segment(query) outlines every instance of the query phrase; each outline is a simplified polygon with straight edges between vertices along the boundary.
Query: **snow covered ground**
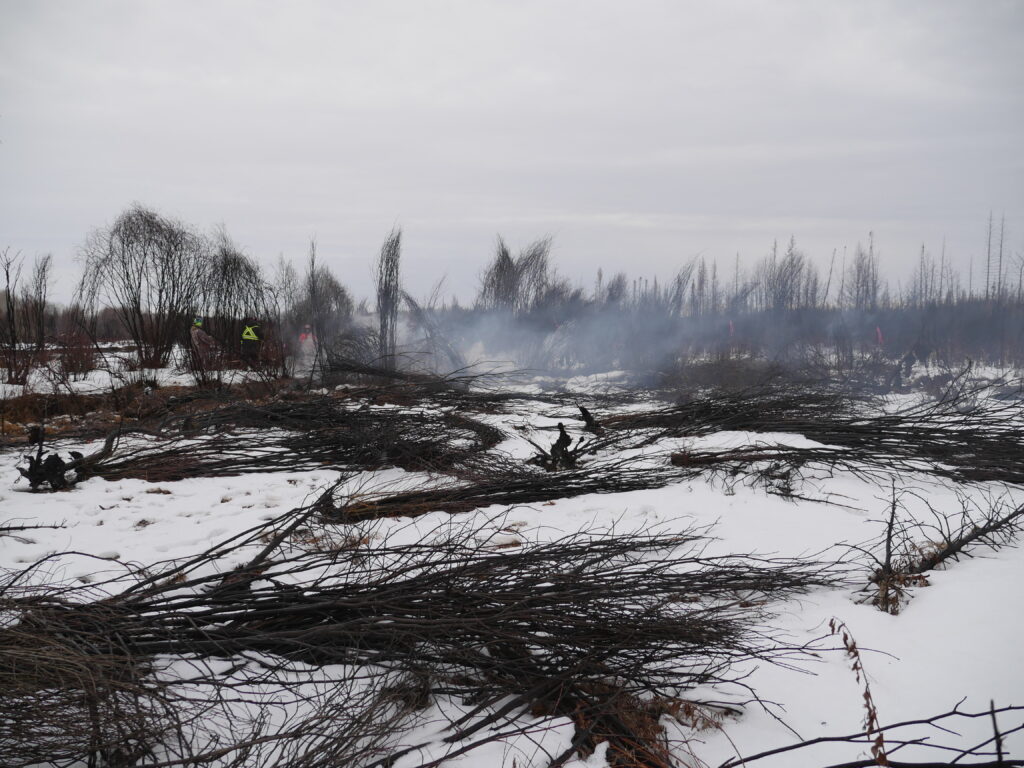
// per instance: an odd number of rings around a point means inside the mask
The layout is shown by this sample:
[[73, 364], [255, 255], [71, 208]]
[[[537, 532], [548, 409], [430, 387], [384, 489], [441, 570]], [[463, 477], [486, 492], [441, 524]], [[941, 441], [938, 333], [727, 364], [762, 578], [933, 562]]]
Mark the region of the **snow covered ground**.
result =
[[[728, 718], [720, 728], [687, 734], [666, 718], [665, 723], [708, 766], [806, 739], [857, 733], [865, 718], [863, 689], [837, 636], [829, 636], [829, 620], [841, 620], [857, 642], [881, 723], [919, 719], [950, 710], [962, 700], [964, 710], [985, 711], [990, 705], [1024, 704], [1024, 665], [1017, 660], [1024, 629], [1024, 549], [981, 550], [927, 576], [928, 585], [912, 588], [912, 598], [897, 616], [872, 607], [867, 592], [851, 587], [815, 590], [799, 601], [775, 606], [773, 624], [799, 644], [812, 643], [816, 655], [794, 662], [796, 669], [769, 664], [751, 665], [747, 682], [768, 705], [749, 704], [740, 718]], [[739, 554], [834, 560], [857, 557], [851, 546], [864, 546], [882, 535], [894, 487], [845, 473], [808, 473], [801, 482], [801, 499], [786, 499], [742, 478], [730, 483], [720, 478], [681, 480], [665, 487], [614, 494], [592, 494], [533, 505], [483, 508], [455, 518], [439, 511], [414, 519], [380, 520], [364, 527], [373, 535], [411, 542], [457, 523], [494, 531], [497, 543], [551, 539], [584, 530], [680, 532], [694, 525], [713, 527], [709, 555]], [[51, 526], [0, 538], [0, 569], [22, 569], [43, 558], [52, 558], [35, 577], [68, 583], [95, 583], [130, 563], [147, 564], [190, 555], [302, 505], [340, 477], [335, 471], [265, 473], [158, 483], [90, 479], [63, 493], [32, 493], [17, 474], [18, 451], [0, 453], [0, 524]], [[894, 478], [908, 513], [931, 520], [925, 501], [938, 511], [954, 513], [965, 499], [981, 508], [996, 500], [1007, 505], [1024, 504], [1024, 489], [983, 482], [961, 487], [921, 473]], [[515, 401], [502, 412], [478, 416], [507, 432], [496, 452], [523, 459], [533, 451], [527, 438], [547, 445], [558, 422], [579, 423], [574, 408]], [[482, 748], [444, 763], [454, 766], [542, 765], [565, 749], [573, 734], [570, 722], [535, 739]], [[814, 445], [803, 436], [728, 432], [688, 441], [667, 440], [636, 451], [655, 463], [681, 447], [731, 447], [760, 444]], [[849, 744], [828, 744], [756, 762], [760, 766], [826, 766], [858, 757]], [[428, 477], [391, 469], [354, 474], [344, 488], [414, 488]], [[603, 392], [624, 382], [621, 374], [569, 380], [563, 392]], [[955, 724], [965, 744], [984, 740], [993, 730], [987, 717]], [[1024, 757], [1024, 734], [1016, 733], [1004, 743], [1004, 754]], [[603, 748], [587, 759], [578, 759], [568, 765], [602, 766]], [[958, 740], [922, 726], [913, 736]], [[547, 382], [536, 381], [520, 389], [540, 391]], [[901, 759], [925, 759], [906, 750]], [[412, 756], [395, 765], [416, 764]]]
[[[135, 368], [135, 352], [127, 351], [112, 343], [99, 343], [96, 348], [96, 368], [83, 375], [65, 377], [56, 365], [32, 368], [25, 385], [7, 384], [0, 376], [0, 400], [27, 394], [63, 394], [71, 392], [81, 394], [95, 394], [107, 392], [129, 384], [150, 382], [162, 387], [171, 386], [190, 386], [195, 384], [195, 375], [188, 370], [185, 358], [187, 354], [179, 347], [175, 348], [172, 366], [165, 368]], [[218, 373], [225, 384], [229, 385], [256, 378], [257, 374], [249, 370], [227, 369]]]

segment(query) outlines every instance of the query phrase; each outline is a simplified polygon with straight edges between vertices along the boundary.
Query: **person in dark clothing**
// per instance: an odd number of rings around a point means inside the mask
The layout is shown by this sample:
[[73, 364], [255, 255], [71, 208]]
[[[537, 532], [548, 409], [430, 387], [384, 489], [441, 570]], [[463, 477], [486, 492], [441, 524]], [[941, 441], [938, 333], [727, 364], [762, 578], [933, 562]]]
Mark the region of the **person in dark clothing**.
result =
[[193, 354], [193, 360], [199, 370], [206, 370], [210, 368], [217, 354], [217, 343], [211, 336], [202, 329], [203, 319], [200, 317], [196, 317], [190, 330], [190, 336]]

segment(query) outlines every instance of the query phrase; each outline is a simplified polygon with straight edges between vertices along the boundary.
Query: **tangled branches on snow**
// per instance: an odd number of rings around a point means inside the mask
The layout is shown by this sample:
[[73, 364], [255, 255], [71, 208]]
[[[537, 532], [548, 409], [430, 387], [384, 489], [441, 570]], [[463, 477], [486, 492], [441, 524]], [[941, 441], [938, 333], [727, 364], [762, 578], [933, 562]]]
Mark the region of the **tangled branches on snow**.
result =
[[[897, 491], [894, 481], [884, 533], [879, 541], [853, 548], [868, 557], [872, 570], [870, 582], [873, 587], [870, 601], [881, 610], [894, 615], [899, 613], [908, 598], [908, 589], [917, 586], [928, 586], [927, 573], [961, 557], [972, 557], [972, 551], [981, 548], [998, 549], [1011, 543], [1024, 531], [1024, 505], [1013, 505], [1006, 497], [996, 498], [986, 497], [986, 507], [966, 494], [958, 494], [960, 509], [953, 513], [943, 512], [908, 489]], [[905, 500], [906, 496], [914, 496], [924, 504], [931, 516], [931, 523], [908, 515]]]
[[[753, 659], [788, 665], [804, 653], [764, 627], [766, 604], [842, 579], [835, 566], [743, 556], [704, 557], [701, 529], [676, 535], [583, 533], [550, 542], [496, 550], [487, 535], [471, 528], [425, 543], [403, 544], [335, 530], [315, 552], [293, 546], [297, 533], [317, 520], [317, 510], [307, 507], [269, 528], [253, 530], [185, 563], [167, 563], [98, 587], [30, 589], [23, 573], [0, 591], [5, 621], [0, 633], [0, 749], [17, 765], [99, 759], [127, 749], [159, 766], [207, 763], [223, 765], [386, 766], [402, 754], [415, 765], [430, 765], [496, 740], [569, 725], [574, 734], [549, 759], [556, 766], [606, 740], [613, 755], [633, 766], [671, 766], [659, 721], [694, 686], [744, 686], [742, 664]], [[442, 717], [449, 721], [431, 737], [400, 735], [411, 718]], [[58, 724], [74, 720], [83, 728], [60, 732]], [[42, 731], [54, 737], [42, 743], [26, 737]]]
[[[1024, 760], [1007, 758], [1003, 752], [1002, 741], [1007, 735], [1024, 731], [1024, 719], [1017, 725], [1001, 729], [997, 721], [997, 715], [1024, 718], [1024, 706], [1011, 705], [996, 708], [993, 703], [987, 711], [970, 711], [961, 709], [962, 699], [951, 710], [928, 717], [866, 728], [864, 732], [835, 736], [822, 736], [762, 752], [725, 761], [717, 768], [739, 768], [781, 755], [788, 755], [796, 751], [811, 752], [814, 747], [829, 744], [848, 744], [862, 748], [874, 745], [882, 734], [889, 751], [883, 762], [873, 756], [830, 765], [826, 768], [872, 768], [879, 765], [885, 765], [891, 768], [1022, 768]], [[922, 727], [927, 727], [946, 737], [957, 734], [954, 728], [977, 719], [991, 720], [993, 731], [992, 735], [968, 746], [959, 746], [935, 741], [918, 736]], [[904, 760], [891, 758], [899, 750], [914, 751], [924, 760]], [[815, 765], [803, 756], [800, 765]], [[966, 762], [967, 758], [981, 759], [974, 762]], [[771, 765], [780, 765], [784, 763], [767, 763]]]
[[852, 407], [852, 401], [840, 394], [810, 391], [758, 390], [738, 394], [724, 393], [667, 409], [610, 418], [605, 424], [614, 429], [649, 429], [648, 443], [667, 437], [704, 436], [720, 430], [799, 434], [822, 444], [818, 447], [800, 448], [778, 445], [722, 451], [694, 451], [677, 454], [675, 464], [692, 468], [724, 465], [745, 466], [759, 461], [798, 468], [811, 463], [866, 473], [925, 472], [960, 482], [993, 481], [1024, 484], [1024, 408], [1020, 403], [986, 398], [986, 391], [957, 392], [933, 402], [922, 403], [891, 413], [862, 414]]
[[472, 462], [468, 471], [460, 473], [461, 479], [452, 481], [438, 487], [388, 493], [367, 492], [338, 504], [328, 492], [322, 500], [322, 508], [329, 517], [349, 523], [388, 517], [416, 517], [436, 511], [458, 514], [493, 505], [508, 506], [539, 503], [588, 494], [607, 494], [663, 487], [677, 479], [677, 473], [667, 466], [652, 466], [650, 461], [642, 459], [599, 459], [573, 468], [554, 473], [499, 457], [488, 456], [486, 466], [480, 467], [480, 462]]
[[111, 480], [132, 477], [156, 482], [201, 476], [226, 476], [258, 471], [300, 471], [323, 468], [375, 468], [390, 466], [429, 471], [445, 471], [468, 461], [477, 453], [493, 446], [503, 437], [500, 430], [456, 413], [429, 411], [425, 409], [347, 408], [343, 401], [325, 398], [298, 403], [281, 402], [260, 406], [238, 404], [173, 420], [165, 424], [165, 428], [178, 428], [182, 435], [168, 439], [153, 435], [145, 441], [133, 440], [111, 445], [105, 453], [77, 469], [82, 477], [97, 476]]

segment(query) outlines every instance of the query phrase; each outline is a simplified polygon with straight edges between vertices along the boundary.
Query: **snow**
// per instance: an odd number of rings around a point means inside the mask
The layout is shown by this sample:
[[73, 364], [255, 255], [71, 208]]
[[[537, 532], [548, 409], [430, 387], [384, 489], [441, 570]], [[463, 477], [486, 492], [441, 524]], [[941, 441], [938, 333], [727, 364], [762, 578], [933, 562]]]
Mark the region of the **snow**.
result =
[[[796, 738], [856, 733], [864, 720], [863, 694], [837, 637], [828, 637], [831, 618], [842, 620], [859, 646], [882, 723], [922, 718], [950, 709], [962, 699], [969, 710], [1024, 702], [1024, 666], [1016, 661], [1024, 628], [1024, 550], [1010, 547], [995, 551], [982, 551], [929, 575], [897, 617], [885, 614], [864, 601], [865, 594], [854, 588], [816, 590], [797, 602], [776, 606], [773, 625], [798, 642], [813, 644], [817, 657], [795, 663], [803, 672], [769, 664], [751, 665], [749, 683], [770, 706], [749, 705], [741, 717], [727, 720], [722, 728], [689, 735], [666, 719], [666, 726], [691, 740], [691, 749], [708, 765], [792, 743]], [[674, 532], [694, 526], [711, 526], [708, 555], [754, 553], [764, 556], [839, 560], [852, 557], [851, 545], [861, 545], [881, 535], [892, 489], [846, 473], [809, 473], [804, 479], [804, 494], [823, 500], [785, 499], [753, 484], [700, 479], [673, 483], [663, 488], [604, 495], [593, 494], [534, 505], [488, 507], [455, 517], [438, 512], [415, 519], [381, 520], [362, 527], [371, 536], [396, 542], [427, 540], [467, 525], [497, 550], [586, 530]], [[43, 558], [52, 558], [32, 576], [39, 580], [91, 583], [116, 574], [124, 563], [148, 564], [189, 556], [306, 503], [341, 477], [334, 471], [254, 474], [164, 482], [87, 480], [66, 493], [31, 493], [16, 474], [17, 452], [0, 453], [0, 522], [61, 527], [28, 531], [0, 539], [0, 568], [20, 570]], [[502, 414], [479, 415], [480, 420], [504, 427], [508, 436], [494, 451], [522, 459], [532, 453], [527, 437], [543, 445], [551, 442], [555, 423], [576, 419], [574, 410], [519, 402]], [[496, 743], [445, 762], [452, 766], [544, 765], [544, 757], [560, 754], [573, 734], [566, 720], [509, 743]], [[927, 522], [931, 516], [922, 499], [941, 511], [959, 511], [964, 490], [977, 503], [1005, 495], [1011, 504], [1024, 503], [1024, 489], [985, 484], [959, 488], [920, 473], [899, 477], [896, 488], [918, 492], [904, 497], [908, 512]], [[636, 454], [654, 458], [682, 448], [711, 450], [751, 445], [820, 446], [800, 435], [723, 432], [692, 440], [665, 441]], [[439, 479], [399, 470], [353, 473], [340, 492], [419, 487]], [[849, 745], [822, 746], [757, 762], [758, 766], [817, 766], [852, 759]], [[570, 378], [564, 392], [602, 392], [625, 383], [624, 373]], [[443, 700], [417, 733], [427, 734], [460, 713], [457, 703]], [[989, 720], [955, 724], [965, 741], [983, 739], [992, 732]], [[569, 765], [591, 768], [605, 764], [603, 744], [594, 755]], [[1024, 754], [1024, 734], [1010, 735], [1005, 746], [1009, 754]], [[547, 382], [531, 378], [520, 391], [541, 391]], [[80, 383], [82, 388], [110, 386], [98, 379]], [[160, 383], [176, 381], [174, 373], [164, 373]], [[417, 754], [395, 764], [416, 765]], [[916, 736], [941, 735], [919, 728]]]
[[[7, 399], [26, 394], [59, 394], [63, 393], [98, 394], [131, 384], [154, 383], [159, 387], [182, 386], [191, 386], [195, 384], [195, 377], [183, 364], [165, 368], [134, 368], [134, 355], [104, 351], [102, 344], [100, 352], [104, 359], [100, 367], [80, 376], [66, 378], [53, 368], [35, 368], [30, 372], [26, 385], [6, 384], [0, 376], [0, 399]], [[259, 379], [260, 373], [245, 369], [227, 369], [216, 372], [221, 380], [228, 385]], [[178, 348], [175, 354], [180, 359], [183, 353]]]

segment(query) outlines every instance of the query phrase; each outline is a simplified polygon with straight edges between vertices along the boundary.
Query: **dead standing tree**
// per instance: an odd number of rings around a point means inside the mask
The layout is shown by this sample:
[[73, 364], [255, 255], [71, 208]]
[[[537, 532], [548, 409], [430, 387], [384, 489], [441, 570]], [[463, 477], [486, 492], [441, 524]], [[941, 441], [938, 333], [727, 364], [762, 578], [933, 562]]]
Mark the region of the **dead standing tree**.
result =
[[19, 288], [24, 261], [20, 253], [11, 254], [8, 248], [0, 254], [0, 271], [3, 277], [4, 300], [0, 312], [2, 320], [2, 338], [0, 342], [0, 363], [6, 371], [5, 380], [7, 384], [25, 384], [34, 362], [39, 359], [45, 348], [47, 298], [51, 257], [47, 255], [35, 260], [31, 279], [27, 286]]
[[309, 377], [322, 376], [327, 365], [327, 353], [351, 323], [353, 303], [349, 293], [327, 266], [318, 262], [315, 239], [310, 244], [310, 250], [306, 273], [302, 281], [302, 288], [293, 291], [294, 299], [288, 311], [293, 336], [297, 336], [299, 328], [309, 325], [313, 332], [312, 338], [304, 343], [312, 345], [312, 349], [299, 347], [297, 371]]
[[499, 236], [495, 258], [483, 275], [477, 302], [478, 308], [512, 313], [526, 312], [536, 305], [549, 286], [549, 257], [551, 242], [547, 237], [532, 243], [514, 259], [507, 245]]
[[153, 211], [135, 205], [119, 217], [111, 227], [91, 233], [83, 250], [85, 270], [78, 292], [79, 302], [90, 307], [101, 301], [114, 310], [136, 344], [139, 364], [143, 367], [163, 367], [168, 364], [174, 346], [199, 302], [207, 275], [207, 245], [203, 237], [191, 231], [182, 223], [165, 218]]
[[0, 269], [3, 273], [4, 281], [4, 337], [1, 349], [3, 354], [2, 362], [6, 372], [5, 383], [10, 384], [26, 384], [30, 366], [27, 361], [27, 356], [22, 354], [19, 324], [19, 313], [17, 309], [17, 286], [20, 280], [22, 266], [20, 252], [10, 256], [9, 249], [5, 249], [0, 258]]
[[379, 317], [379, 356], [381, 365], [390, 371], [395, 368], [395, 356], [397, 341], [397, 325], [398, 313], [401, 300], [401, 290], [399, 272], [399, 262], [401, 251], [401, 229], [396, 229], [391, 232], [381, 249], [377, 267], [377, 305]]
[[45, 351], [48, 321], [48, 307], [47, 302], [50, 271], [52, 260], [51, 254], [36, 258], [33, 266], [32, 275], [28, 284], [22, 291], [20, 297], [21, 324], [24, 340], [31, 344], [36, 354], [41, 354]]

